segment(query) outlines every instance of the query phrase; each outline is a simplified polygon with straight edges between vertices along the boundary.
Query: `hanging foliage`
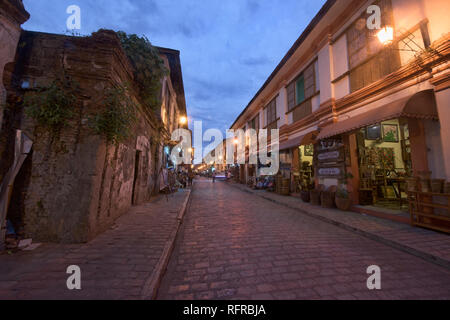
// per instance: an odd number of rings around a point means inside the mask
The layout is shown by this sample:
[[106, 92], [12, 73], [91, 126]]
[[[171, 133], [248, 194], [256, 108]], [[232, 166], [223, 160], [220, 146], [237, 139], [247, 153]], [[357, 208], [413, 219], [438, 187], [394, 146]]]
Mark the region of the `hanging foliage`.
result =
[[134, 77], [139, 89], [139, 94], [143, 102], [153, 110], [156, 110], [160, 104], [161, 80], [168, 72], [156, 48], [154, 48], [150, 42], [145, 36], [139, 37], [135, 34], [128, 35], [124, 32], [120, 31], [117, 34], [121, 42], [122, 46], [134, 69]]
[[75, 94], [78, 87], [76, 83], [68, 79], [63, 80], [55, 80], [50, 86], [41, 88], [34, 92], [28, 93], [25, 97], [24, 102], [25, 110], [25, 114], [35, 120], [39, 125], [48, 129], [54, 133], [58, 131], [62, 128], [68, 125], [70, 120], [74, 118], [77, 100]]
[[106, 89], [104, 98], [103, 98], [100, 112], [90, 118], [90, 125], [94, 132], [105, 137], [108, 142], [117, 143], [121, 142], [130, 136], [132, 127], [136, 119], [136, 107], [135, 105], [128, 96], [126, 88], [120, 87], [114, 88]]

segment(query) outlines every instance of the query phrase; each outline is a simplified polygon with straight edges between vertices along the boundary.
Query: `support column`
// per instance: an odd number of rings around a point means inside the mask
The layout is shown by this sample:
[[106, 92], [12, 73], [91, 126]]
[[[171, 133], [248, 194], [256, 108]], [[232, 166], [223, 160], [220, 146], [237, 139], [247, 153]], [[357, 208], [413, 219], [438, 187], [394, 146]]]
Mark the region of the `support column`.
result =
[[292, 156], [291, 171], [291, 192], [295, 192], [297, 191], [296, 188], [297, 187], [295, 183], [295, 174], [300, 174], [300, 169], [299, 171], [300, 165], [299, 151], [298, 147], [294, 147], [296, 148], [291, 149]]
[[442, 145], [446, 179], [450, 182], [450, 88], [436, 92], [435, 92], [437, 108], [439, 117], [441, 130], [440, 134]]
[[413, 175], [417, 176], [419, 171], [429, 171], [427, 150], [427, 146], [425, 132], [424, 124], [422, 120], [416, 119], [408, 119], [408, 125], [410, 138], [411, 150], [411, 156]]
[[347, 167], [347, 171], [353, 175], [354, 178], [348, 179], [348, 191], [350, 192], [350, 196], [354, 205], [359, 204], [359, 193], [360, 179], [359, 168], [358, 149], [357, 138], [355, 133], [348, 135], [348, 145], [350, 156], [350, 161], [351, 163], [349, 167]]

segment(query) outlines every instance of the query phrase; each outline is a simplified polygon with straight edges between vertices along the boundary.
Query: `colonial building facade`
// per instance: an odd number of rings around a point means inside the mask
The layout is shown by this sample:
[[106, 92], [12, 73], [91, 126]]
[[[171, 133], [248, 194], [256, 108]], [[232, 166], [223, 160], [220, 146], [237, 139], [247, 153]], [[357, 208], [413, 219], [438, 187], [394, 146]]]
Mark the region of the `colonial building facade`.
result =
[[[443, 0], [380, 0], [376, 1], [348, 0], [328, 0], [311, 22], [232, 126], [231, 129], [280, 129], [280, 173], [291, 180], [291, 192], [320, 185], [327, 187], [346, 183], [354, 204], [364, 204], [366, 195], [370, 204], [381, 203], [387, 199], [399, 200], [401, 209], [402, 188], [397, 181], [431, 171], [431, 178], [450, 180], [450, 73], [449, 64], [450, 22], [445, 13], [450, 11], [450, 2]], [[380, 21], [380, 28], [372, 29], [369, 23], [374, 17]], [[250, 172], [250, 165], [242, 167], [246, 179], [258, 171]], [[380, 16], [372, 9], [375, 4], [379, 10]]]

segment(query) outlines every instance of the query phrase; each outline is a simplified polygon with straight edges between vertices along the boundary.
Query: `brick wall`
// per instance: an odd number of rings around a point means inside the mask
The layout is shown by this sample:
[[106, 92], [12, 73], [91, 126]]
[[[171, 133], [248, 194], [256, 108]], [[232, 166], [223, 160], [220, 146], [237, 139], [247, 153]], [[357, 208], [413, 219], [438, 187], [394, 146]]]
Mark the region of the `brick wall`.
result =
[[[157, 183], [157, 173], [161, 164], [158, 160], [161, 149], [152, 139], [155, 134], [155, 117], [139, 105], [138, 121], [130, 138], [119, 145], [108, 144], [104, 138], [94, 135], [88, 124], [87, 117], [99, 110], [104, 89], [116, 83], [133, 83], [131, 67], [114, 32], [104, 30], [87, 37], [74, 37], [23, 31], [15, 62], [7, 71], [6, 83], [11, 106], [6, 111], [2, 136], [8, 137], [0, 145], [1, 158], [0, 174], [6, 171], [12, 160], [13, 144], [11, 139], [15, 129], [20, 128], [34, 141], [32, 154], [18, 178], [9, 214], [18, 223], [22, 224], [26, 235], [38, 241], [46, 241], [71, 243], [88, 241], [112, 225], [115, 219], [126, 212], [133, 202], [137, 204], [148, 201]], [[55, 79], [67, 74], [80, 85], [75, 119], [55, 137], [36, 125], [33, 121], [25, 116], [20, 101], [27, 90], [48, 85]], [[135, 171], [135, 163], [140, 164]]]

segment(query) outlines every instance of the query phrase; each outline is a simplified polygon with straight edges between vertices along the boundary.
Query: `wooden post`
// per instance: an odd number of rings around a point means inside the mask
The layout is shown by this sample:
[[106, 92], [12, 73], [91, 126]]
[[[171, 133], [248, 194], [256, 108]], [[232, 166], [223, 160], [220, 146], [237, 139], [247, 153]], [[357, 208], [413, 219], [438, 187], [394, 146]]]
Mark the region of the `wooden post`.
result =
[[354, 178], [348, 179], [348, 190], [351, 194], [351, 198], [354, 205], [359, 204], [359, 192], [360, 178], [359, 169], [358, 152], [358, 148], [356, 135], [357, 134], [353, 133], [349, 135], [345, 144], [348, 146], [350, 154], [350, 166], [347, 167], [347, 172], [351, 172]]
[[[411, 151], [412, 170], [414, 176], [417, 176], [420, 171], [429, 171], [427, 149], [425, 130], [423, 121], [418, 119], [414, 119], [408, 118], [408, 126], [410, 139]], [[425, 203], [432, 204], [433, 200], [432, 196], [422, 195], [424, 196], [415, 195], [421, 198], [418, 200]], [[422, 206], [418, 209], [424, 211], [422, 212], [429, 214], [433, 214], [434, 211], [432, 207], [426, 206]], [[427, 223], [429, 223], [430, 218], [423, 217], [423, 220]]]
[[299, 174], [300, 161], [299, 156], [298, 147], [291, 149], [292, 156], [291, 171], [291, 192], [295, 192], [297, 191], [297, 187], [295, 184], [295, 173]]

